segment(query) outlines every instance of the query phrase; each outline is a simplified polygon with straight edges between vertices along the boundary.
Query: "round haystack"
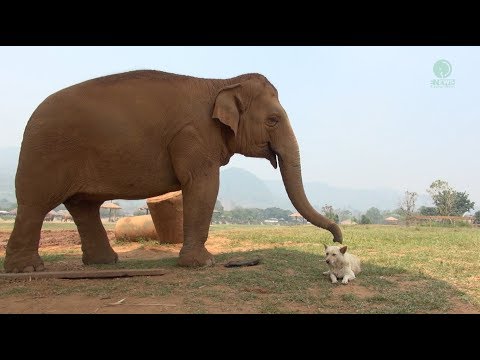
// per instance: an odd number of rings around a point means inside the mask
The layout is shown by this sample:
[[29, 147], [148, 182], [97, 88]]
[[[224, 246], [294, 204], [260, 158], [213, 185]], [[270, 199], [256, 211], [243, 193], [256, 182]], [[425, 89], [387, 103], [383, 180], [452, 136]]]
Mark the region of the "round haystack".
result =
[[150, 239], [154, 240], [158, 240], [157, 232], [156, 231], [152, 219], [150, 215], [140, 215], [142, 216], [123, 217], [118, 220], [115, 226], [115, 235], [116, 239], [131, 241], [136, 241]]

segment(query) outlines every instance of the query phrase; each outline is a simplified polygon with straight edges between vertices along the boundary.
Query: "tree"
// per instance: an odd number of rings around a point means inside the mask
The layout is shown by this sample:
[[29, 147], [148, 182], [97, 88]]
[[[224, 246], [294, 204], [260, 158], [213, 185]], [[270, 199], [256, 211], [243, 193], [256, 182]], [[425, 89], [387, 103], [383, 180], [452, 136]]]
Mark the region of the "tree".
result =
[[477, 211], [474, 216], [474, 223], [476, 224], [480, 224], [480, 211]]
[[370, 219], [372, 223], [377, 224], [381, 224], [383, 221], [383, 217], [380, 211], [380, 210], [375, 207], [370, 207], [372, 208], [368, 209], [365, 215]]
[[266, 208], [263, 212], [263, 216], [264, 220], [268, 219], [275, 218], [279, 220], [289, 221], [290, 220], [290, 216], [289, 216], [292, 212], [289, 210], [284, 210], [277, 207], [273, 207], [269, 208]]
[[371, 220], [365, 215], [362, 215], [361, 217], [360, 224], [371, 224]]
[[216, 210], [220, 212], [223, 212], [224, 210], [224, 208], [220, 201], [217, 198], [215, 205], [214, 210]]
[[439, 215], [444, 216], [450, 216], [453, 212], [455, 201], [455, 192], [446, 181], [440, 180], [435, 180], [427, 191], [430, 195], [437, 209]]
[[327, 218], [337, 223], [339, 222], [339, 217], [335, 212], [333, 208], [333, 206], [329, 205], [326, 204], [326, 205], [322, 207], [322, 211]]
[[431, 207], [421, 206], [419, 209], [420, 214], [426, 216], [436, 216], [438, 215], [438, 211], [436, 207]]
[[444, 216], [449, 216], [453, 215], [458, 216], [462, 216], [466, 212], [474, 208], [475, 203], [469, 200], [467, 192], [459, 192], [453, 189], [446, 181], [441, 180], [437, 180], [432, 183], [427, 191], [430, 195], [437, 209], [438, 214]]
[[474, 208], [475, 203], [469, 200], [468, 196], [470, 196], [465, 192], [461, 192], [455, 191], [455, 195], [454, 206], [452, 214], [458, 216], [463, 216], [464, 213], [468, 212]]
[[409, 192], [408, 189], [405, 193], [405, 198], [401, 201], [400, 206], [402, 216], [404, 216], [406, 223], [407, 227], [409, 224], [413, 215], [415, 210], [415, 206], [418, 195], [416, 192]]
[[346, 209], [338, 209], [334, 211], [338, 214], [339, 218], [339, 221], [342, 221], [347, 220], [352, 218], [352, 213], [350, 210]]

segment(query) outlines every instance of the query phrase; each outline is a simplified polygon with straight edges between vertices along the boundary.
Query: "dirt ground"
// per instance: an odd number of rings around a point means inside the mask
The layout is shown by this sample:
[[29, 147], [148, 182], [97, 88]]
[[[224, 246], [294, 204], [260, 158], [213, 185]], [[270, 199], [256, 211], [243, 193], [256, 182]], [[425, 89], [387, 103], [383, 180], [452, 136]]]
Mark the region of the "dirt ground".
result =
[[[234, 270], [223, 267], [218, 261], [216, 267], [197, 270], [179, 268], [174, 265], [182, 244], [164, 245], [152, 243], [115, 243], [114, 231], [107, 231], [113, 247], [119, 256], [120, 263], [128, 264], [132, 260], [140, 269], [143, 261], [153, 267], [159, 262], [159, 267], [165, 268], [167, 273], [162, 276], [108, 279], [87, 279], [77, 280], [55, 279], [31, 280], [0, 280], [0, 313], [86, 313], [101, 314], [120, 313], [124, 314], [159, 313], [255, 313], [263, 312], [326, 313], [343, 313], [360, 312], [352, 309], [344, 298], [349, 296], [361, 300], [380, 295], [376, 291], [354, 282], [346, 286], [333, 286], [327, 298], [325, 295], [325, 288], [313, 286], [307, 289], [306, 295], [319, 301], [283, 301], [280, 307], [269, 307], [272, 303], [271, 299], [277, 295], [270, 288], [261, 285], [237, 287], [212, 280], [212, 276], [222, 279], [227, 279], [231, 276], [248, 276], [251, 271], [253, 276], [263, 264], [253, 267], [238, 268]], [[72, 270], [81, 270], [87, 268], [82, 264], [81, 257], [80, 241], [77, 231], [73, 230], [50, 231], [44, 230], [41, 237], [40, 252], [49, 271]], [[232, 248], [229, 239], [217, 237], [210, 237], [206, 246], [215, 256], [226, 252], [250, 250], [241, 247]], [[453, 298], [450, 313], [478, 313], [477, 309], [468, 303]], [[4, 256], [9, 232], [0, 232], [0, 257]], [[284, 275], [294, 278], [297, 274], [295, 270], [288, 268]], [[408, 286], [401, 279], [394, 279], [402, 285]]]

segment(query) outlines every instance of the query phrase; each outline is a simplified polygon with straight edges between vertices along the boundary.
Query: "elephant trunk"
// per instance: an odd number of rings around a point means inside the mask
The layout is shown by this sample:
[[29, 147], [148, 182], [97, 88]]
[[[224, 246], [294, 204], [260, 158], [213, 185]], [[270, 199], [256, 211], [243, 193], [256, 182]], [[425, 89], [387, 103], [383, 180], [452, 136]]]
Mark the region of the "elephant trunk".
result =
[[288, 195], [293, 205], [304, 218], [311, 223], [332, 233], [334, 237], [333, 241], [342, 243], [342, 233], [338, 225], [316, 211], [312, 206], [308, 200], [305, 193], [302, 180], [300, 160], [299, 149], [295, 136], [292, 135], [289, 143], [288, 150], [277, 153], [283, 181]]

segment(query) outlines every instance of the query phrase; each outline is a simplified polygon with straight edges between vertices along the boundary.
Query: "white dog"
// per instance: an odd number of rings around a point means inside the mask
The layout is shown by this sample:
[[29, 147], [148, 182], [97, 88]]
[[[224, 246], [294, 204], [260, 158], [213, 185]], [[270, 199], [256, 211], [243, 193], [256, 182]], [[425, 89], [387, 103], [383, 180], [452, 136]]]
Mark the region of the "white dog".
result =
[[349, 253], [346, 253], [347, 249], [347, 246], [340, 247], [338, 246], [328, 246], [324, 244], [326, 255], [326, 262], [329, 267], [329, 271], [322, 273], [325, 275], [329, 275], [333, 284], [338, 282], [337, 278], [343, 278], [342, 283], [347, 284], [349, 280], [355, 279], [355, 275], [361, 272], [360, 264], [360, 260], [355, 256]]

